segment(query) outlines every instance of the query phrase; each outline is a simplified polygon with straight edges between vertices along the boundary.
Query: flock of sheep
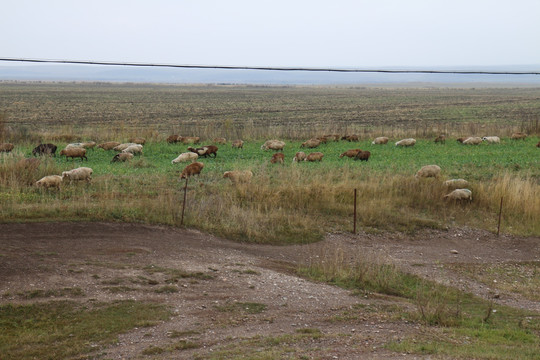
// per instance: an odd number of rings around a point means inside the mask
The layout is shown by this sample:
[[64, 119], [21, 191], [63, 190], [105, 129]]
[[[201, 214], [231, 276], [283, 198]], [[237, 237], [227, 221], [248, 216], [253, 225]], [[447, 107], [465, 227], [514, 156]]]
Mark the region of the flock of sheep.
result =
[[[218, 147], [214, 145], [206, 145], [199, 147], [188, 146], [187, 152], [182, 153], [170, 162], [173, 164], [191, 162], [182, 171], [180, 178], [185, 179], [194, 175], [199, 175], [205, 165], [197, 160], [202, 157], [217, 157]], [[132, 138], [129, 143], [111, 142], [100, 143], [97, 147], [107, 151], [112, 150], [119, 152], [113, 156], [111, 163], [129, 161], [136, 155], [142, 155], [145, 139], [139, 138]], [[69, 171], [65, 171], [60, 175], [52, 175], [46, 176], [36, 182], [36, 186], [46, 188], [59, 188], [63, 182], [82, 181], [90, 182], [93, 169], [86, 167], [80, 167]], [[472, 201], [472, 192], [467, 188], [468, 182], [463, 179], [453, 179], [445, 182], [445, 186], [453, 191], [443, 196], [445, 199], [462, 200]], [[73, 159], [89, 160], [86, 156], [87, 150], [96, 147], [95, 141], [68, 144], [64, 149], [60, 151], [60, 156]], [[358, 135], [341, 136], [333, 134], [310, 139], [301, 144], [300, 148], [314, 149], [330, 141], [344, 140], [350, 142], [356, 142], [360, 140]], [[275, 151], [269, 162], [284, 164], [285, 156], [282, 152], [286, 144], [279, 140], [268, 140], [260, 148], [265, 151], [271, 150]], [[225, 171], [223, 178], [228, 178], [234, 183], [243, 183], [251, 181], [253, 174], [250, 170]], [[477, 145], [483, 142], [494, 144], [500, 143], [500, 138], [496, 136], [487, 136], [482, 138], [474, 137], [458, 138], [457, 141], [465, 145]], [[324, 154], [320, 152], [312, 152], [308, 154], [299, 150], [292, 159], [293, 163], [304, 161], [311, 162], [322, 161]], [[440, 167], [436, 165], [426, 165], [416, 172], [415, 178], [438, 178], [441, 171]], [[371, 155], [371, 151], [364, 151], [360, 149], [351, 149], [342, 153], [339, 158], [346, 157], [362, 161], [368, 161]], [[176, 135], [170, 135], [166, 141], [170, 144], [180, 143], [188, 145], [197, 145], [200, 141], [200, 137], [187, 137]], [[57, 146], [53, 144], [40, 144], [32, 150], [32, 155], [56, 155]], [[408, 138], [395, 142], [396, 147], [410, 147], [416, 145], [416, 139]], [[385, 145], [389, 142], [389, 137], [377, 137], [372, 141], [372, 145]], [[8, 143], [0, 143], [0, 152], [11, 152], [15, 145]], [[236, 140], [231, 143], [232, 148], [243, 149], [244, 141]], [[511, 138], [515, 140], [524, 139], [528, 136], [523, 133], [514, 133]], [[212, 144], [227, 144], [226, 138], [214, 138]], [[446, 139], [445, 135], [440, 135], [433, 142], [445, 144]], [[540, 148], [540, 141], [536, 146]], [[33, 159], [22, 159], [27, 161]]]

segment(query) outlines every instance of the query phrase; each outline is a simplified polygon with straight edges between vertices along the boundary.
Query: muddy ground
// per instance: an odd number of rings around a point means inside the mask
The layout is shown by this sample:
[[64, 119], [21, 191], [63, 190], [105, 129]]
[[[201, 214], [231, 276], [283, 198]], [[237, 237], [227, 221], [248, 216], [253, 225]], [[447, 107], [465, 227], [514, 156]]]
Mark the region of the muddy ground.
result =
[[[422, 326], [372, 310], [391, 305], [411, 306], [391, 297], [374, 294], [354, 295], [349, 291], [303, 279], [295, 275], [294, 270], [298, 265], [337, 249], [342, 249], [346, 257], [368, 256], [395, 263], [407, 271], [493, 299], [495, 303], [540, 311], [540, 303], [528, 300], [516, 294], [497, 291], [451, 271], [446, 265], [452, 263], [498, 263], [540, 260], [540, 239], [503, 235], [499, 237], [489, 232], [466, 228], [454, 228], [447, 231], [425, 230], [412, 235], [398, 234], [328, 234], [324, 241], [311, 245], [273, 246], [236, 243], [195, 231], [168, 227], [118, 223], [30, 223], [26, 224], [0, 224], [0, 304], [56, 300], [50, 298], [29, 300], [19, 295], [36, 290], [79, 288], [83, 291], [72, 296], [68, 292], [57, 297], [82, 302], [132, 299], [167, 304], [175, 314], [170, 320], [149, 328], [135, 329], [120, 336], [118, 344], [98, 350], [94, 357], [104, 359], [153, 358], [142, 353], [151, 346], [165, 347], [178, 340], [170, 334], [182, 334], [181, 338], [197, 344], [197, 348], [159, 355], [154, 358], [191, 358], [196, 355], [205, 356], [228, 347], [242, 346], [242, 342], [255, 336], [268, 337], [301, 333], [302, 329], [316, 329], [324, 335], [289, 345], [305, 358], [328, 359], [404, 359], [423, 358], [419, 355], [395, 353], [384, 348], [385, 343], [425, 332]], [[202, 273], [169, 281], [171, 269], [182, 270], [189, 274]], [[241, 308], [248, 303], [264, 304], [266, 308], [259, 312]], [[172, 285], [174, 292], [161, 293], [154, 290]]]

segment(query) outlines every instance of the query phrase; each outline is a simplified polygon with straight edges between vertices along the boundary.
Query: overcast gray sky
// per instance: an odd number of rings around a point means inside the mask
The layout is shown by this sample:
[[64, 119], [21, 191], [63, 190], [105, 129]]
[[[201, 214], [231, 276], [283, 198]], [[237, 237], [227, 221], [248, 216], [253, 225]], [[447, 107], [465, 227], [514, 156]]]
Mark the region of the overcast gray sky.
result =
[[65, 0], [2, 0], [0, 57], [139, 62], [178, 64], [219, 65], [338, 67], [475, 66], [540, 64], [540, 0], [362, 0], [354, 1], [334, 0], [322, 1], [286, 0], [93, 0], [87, 1]]

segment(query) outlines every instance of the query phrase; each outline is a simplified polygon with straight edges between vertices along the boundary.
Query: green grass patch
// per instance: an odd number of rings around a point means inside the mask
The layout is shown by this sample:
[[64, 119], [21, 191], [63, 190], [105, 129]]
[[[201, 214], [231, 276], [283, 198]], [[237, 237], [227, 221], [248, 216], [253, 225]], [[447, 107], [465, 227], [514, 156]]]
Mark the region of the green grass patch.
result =
[[170, 315], [169, 311], [163, 306], [153, 304], [128, 301], [94, 304], [90, 308], [70, 302], [61, 301], [28, 305], [0, 305], [0, 354], [7, 359], [54, 359], [73, 358], [87, 354], [106, 344], [114, 343], [118, 335], [135, 327], [142, 326], [150, 322], [167, 319]]

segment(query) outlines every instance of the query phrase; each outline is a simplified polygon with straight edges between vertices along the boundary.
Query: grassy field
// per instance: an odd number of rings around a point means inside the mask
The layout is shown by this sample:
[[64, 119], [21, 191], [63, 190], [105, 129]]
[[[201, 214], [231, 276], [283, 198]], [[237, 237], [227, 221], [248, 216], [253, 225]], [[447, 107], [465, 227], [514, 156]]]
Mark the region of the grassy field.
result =
[[[135, 221], [179, 225], [182, 196], [178, 175], [183, 165], [171, 165], [171, 160], [187, 149], [185, 145], [169, 145], [164, 140], [170, 133], [201, 136], [204, 145], [214, 137], [227, 137], [229, 144], [221, 146], [216, 159], [202, 159], [206, 166], [201, 176], [190, 183], [185, 225], [240, 240], [275, 243], [297, 243], [318, 240], [327, 231], [348, 231], [352, 229], [353, 191], [358, 188], [359, 225], [370, 231], [379, 229], [413, 231], [419, 227], [442, 227], [465, 224], [495, 231], [499, 200], [504, 196], [503, 232], [530, 235], [540, 235], [539, 152], [534, 146], [539, 138], [539, 90], [533, 88], [497, 89], [383, 89], [369, 88], [123, 85], [103, 84], [28, 84], [4, 83], [0, 86], [0, 137], [17, 145], [13, 155], [2, 155], [0, 166], [0, 220], [8, 221], [55, 219]], [[110, 164], [113, 153], [100, 150], [89, 151], [87, 165], [94, 170], [94, 183], [64, 186], [61, 192], [42, 192], [29, 185], [45, 175], [56, 174], [81, 165], [58, 158], [45, 161], [31, 174], [17, 167], [16, 160], [31, 154], [31, 150], [38, 142], [54, 142], [61, 149], [69, 142], [82, 140], [123, 141], [135, 135], [147, 138], [143, 156], [127, 164]], [[420, 166], [436, 164], [442, 167], [442, 179], [464, 178], [470, 181], [474, 202], [467, 206], [444, 203], [441, 197], [447, 192], [440, 181], [415, 181], [414, 175]], [[359, 143], [333, 142], [315, 149], [326, 154], [322, 163], [291, 164], [292, 158], [305, 139], [327, 133], [349, 134], [355, 132], [363, 139]], [[284, 167], [269, 164], [271, 154], [260, 150], [260, 145], [269, 138], [286, 139]], [[463, 135], [499, 135], [503, 140], [501, 145], [460, 146], [454, 138]], [[234, 186], [221, 176], [223, 171], [249, 168], [256, 176], [250, 185]], [[382, 135], [391, 136], [391, 142], [410, 136], [419, 138], [414, 148], [397, 148], [391, 144], [380, 146], [370, 145], [371, 138]], [[338, 158], [341, 152], [355, 148], [372, 151], [372, 156], [367, 163]], [[531, 134], [525, 141], [512, 141], [507, 136], [517, 130]], [[432, 143], [433, 135], [445, 132], [450, 137], [445, 145]], [[237, 138], [247, 140], [243, 150], [232, 149], [229, 142]]]

